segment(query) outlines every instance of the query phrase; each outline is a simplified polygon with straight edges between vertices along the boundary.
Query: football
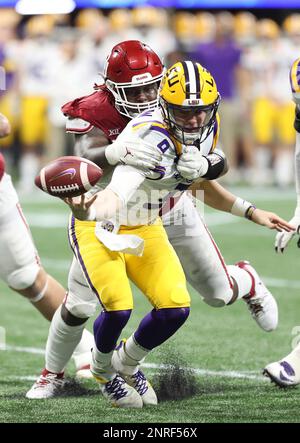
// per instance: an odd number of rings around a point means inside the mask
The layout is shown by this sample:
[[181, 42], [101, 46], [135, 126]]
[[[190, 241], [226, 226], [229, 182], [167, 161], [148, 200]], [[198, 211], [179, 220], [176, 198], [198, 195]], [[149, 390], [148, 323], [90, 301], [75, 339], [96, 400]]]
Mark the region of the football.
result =
[[46, 166], [42, 168], [39, 174], [35, 179], [35, 184], [43, 191], [53, 196], [62, 198], [80, 196], [89, 190], [101, 179], [103, 172], [101, 168], [91, 161], [77, 156], [63, 156], [65, 157], [60, 157], [47, 164]]

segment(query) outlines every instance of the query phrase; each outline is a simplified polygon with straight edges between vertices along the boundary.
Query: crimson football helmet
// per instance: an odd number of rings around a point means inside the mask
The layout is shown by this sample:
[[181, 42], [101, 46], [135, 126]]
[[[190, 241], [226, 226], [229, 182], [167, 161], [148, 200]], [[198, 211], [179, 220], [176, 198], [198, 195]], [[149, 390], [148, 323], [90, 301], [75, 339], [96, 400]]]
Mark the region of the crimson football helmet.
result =
[[115, 105], [119, 112], [127, 117], [132, 118], [147, 109], [153, 110], [158, 104], [158, 91], [163, 74], [164, 69], [159, 57], [149, 46], [139, 41], [133, 40], [128, 40], [115, 45], [107, 59], [104, 73], [106, 85], [113, 95], [115, 99]]

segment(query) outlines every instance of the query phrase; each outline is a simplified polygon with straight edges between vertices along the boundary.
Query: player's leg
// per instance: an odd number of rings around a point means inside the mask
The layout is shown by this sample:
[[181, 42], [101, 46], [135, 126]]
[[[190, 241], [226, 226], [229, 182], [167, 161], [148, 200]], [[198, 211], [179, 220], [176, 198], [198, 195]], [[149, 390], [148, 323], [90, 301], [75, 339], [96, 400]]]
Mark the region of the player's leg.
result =
[[120, 407], [142, 407], [142, 399], [133, 388], [126, 384], [123, 378], [119, 376], [111, 363], [112, 355], [122, 330], [128, 321], [133, 307], [133, 301], [129, 282], [127, 276], [124, 255], [117, 252], [113, 252], [102, 245], [95, 235], [95, 223], [87, 222], [80, 222], [72, 218], [70, 230], [70, 239], [72, 247], [86, 279], [95, 296], [101, 303], [103, 309], [94, 323], [94, 336], [95, 344], [92, 354], [91, 371], [100, 385], [103, 395], [113, 404]]
[[138, 235], [145, 240], [145, 249], [142, 257], [126, 256], [126, 262], [128, 275], [131, 279], [147, 297], [154, 308], [144, 317], [135, 331], [126, 342], [122, 342], [114, 354], [113, 359], [114, 366], [130, 384], [141, 394], [144, 404], [157, 404], [157, 399], [154, 391], [139, 368], [141, 362], [151, 350], [165, 342], [182, 326], [189, 314], [190, 299], [187, 291], [184, 273], [177, 257], [167, 238], [165, 231], [161, 225], [157, 224], [135, 230], [134, 234]]
[[[1, 256], [0, 277], [14, 290], [27, 298], [47, 319], [51, 320], [57, 308], [62, 302], [65, 295], [65, 290], [60, 284], [45, 272], [41, 265], [26, 221], [19, 205], [18, 205], [9, 210], [4, 216], [0, 218], [0, 234]], [[90, 361], [85, 356], [87, 351], [91, 346], [92, 335], [87, 330], [77, 350], [77, 357], [80, 352], [80, 359], [86, 364]], [[76, 365], [77, 370], [81, 370], [81, 365]]]
[[9, 287], [27, 298], [42, 314], [46, 318], [50, 321], [58, 306], [60, 305], [65, 295], [65, 290], [60, 284], [47, 274], [41, 266], [39, 257], [34, 245], [28, 225], [19, 204], [2, 217], [0, 221], [1, 225], [0, 239], [1, 243], [1, 277], [7, 283]]
[[184, 203], [181, 207], [181, 220], [176, 218], [177, 222], [175, 226], [166, 226], [167, 233], [184, 269], [188, 281], [204, 298], [205, 302], [214, 307], [220, 307], [231, 304], [238, 299], [246, 301], [255, 320], [264, 330], [269, 331], [277, 328], [278, 314], [276, 301], [264, 285], [254, 269], [249, 265], [242, 262], [236, 265], [226, 265], [220, 252], [210, 233], [188, 197], [184, 197]]
[[91, 350], [94, 346], [94, 340], [91, 334], [87, 337], [89, 345], [82, 348], [81, 343], [85, 324], [89, 317], [93, 315], [99, 303], [87, 284], [81, 270], [75, 258], [74, 259], [69, 273], [68, 292], [63, 304], [59, 306], [54, 315], [50, 327], [46, 346], [45, 361], [45, 367], [40, 376], [25, 396], [28, 398], [40, 399], [54, 397], [59, 395], [64, 381], [64, 370], [72, 355], [75, 354], [75, 364], [78, 369], [80, 375], [85, 375], [90, 372], [91, 354]]

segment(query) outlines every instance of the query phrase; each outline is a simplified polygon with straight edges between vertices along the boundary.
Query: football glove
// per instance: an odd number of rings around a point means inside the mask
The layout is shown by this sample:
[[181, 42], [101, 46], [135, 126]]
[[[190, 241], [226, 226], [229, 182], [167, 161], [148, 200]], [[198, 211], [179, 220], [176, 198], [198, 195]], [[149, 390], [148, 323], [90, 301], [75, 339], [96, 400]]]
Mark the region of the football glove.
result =
[[[291, 240], [294, 236], [296, 234], [300, 235], [300, 216], [296, 215], [289, 221], [289, 225], [290, 224], [296, 228], [296, 231], [291, 232], [287, 232], [283, 231], [282, 232], [278, 232], [275, 239], [275, 251], [283, 253], [286, 248]], [[297, 243], [298, 247], [300, 247], [300, 238]]]
[[177, 165], [177, 169], [181, 176], [186, 179], [191, 180], [195, 180], [203, 176], [207, 173], [209, 167], [209, 163], [207, 159], [201, 154], [197, 147], [193, 146], [186, 146], [178, 161]]
[[130, 140], [117, 140], [110, 145], [106, 147], [105, 152], [106, 157], [109, 164], [114, 165], [118, 163], [129, 165], [145, 170], [154, 168], [161, 162], [162, 158], [162, 154], [156, 146], [148, 143], [141, 139], [134, 139]]

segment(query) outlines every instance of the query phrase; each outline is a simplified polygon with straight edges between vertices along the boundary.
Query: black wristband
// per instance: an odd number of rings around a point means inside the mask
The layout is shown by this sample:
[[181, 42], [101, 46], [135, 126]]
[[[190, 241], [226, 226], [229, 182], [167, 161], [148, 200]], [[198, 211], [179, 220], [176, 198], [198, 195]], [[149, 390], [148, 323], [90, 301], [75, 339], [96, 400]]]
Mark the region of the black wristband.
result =
[[202, 177], [208, 180], [212, 180], [216, 179], [225, 173], [227, 169], [227, 162], [225, 158], [224, 158], [220, 155], [216, 153], [208, 154], [205, 158], [207, 159], [208, 163], [209, 164], [207, 173]]

